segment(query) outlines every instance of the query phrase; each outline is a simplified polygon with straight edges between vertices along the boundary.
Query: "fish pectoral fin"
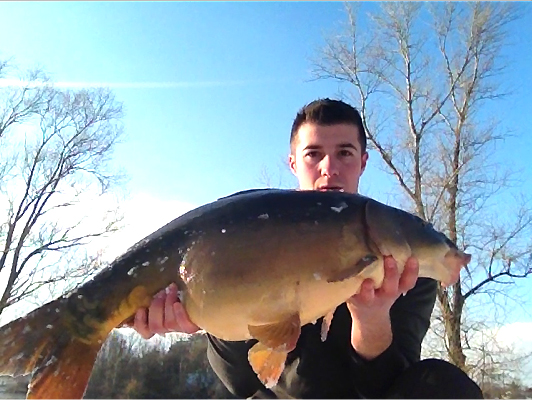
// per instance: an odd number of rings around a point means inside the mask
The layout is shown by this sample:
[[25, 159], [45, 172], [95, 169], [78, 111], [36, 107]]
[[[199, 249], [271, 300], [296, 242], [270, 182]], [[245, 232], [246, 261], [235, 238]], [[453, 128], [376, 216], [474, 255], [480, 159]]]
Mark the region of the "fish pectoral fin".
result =
[[377, 251], [383, 256], [396, 255], [398, 252], [411, 254], [411, 249], [395, 220], [397, 219], [393, 213], [397, 211], [372, 200], [368, 200], [365, 209], [365, 219], [368, 230], [368, 234], [370, 241], [369, 245], [372, 250]]
[[279, 322], [270, 324], [260, 325], [249, 325], [248, 329], [251, 336], [256, 339], [267, 347], [279, 351], [284, 351], [288, 352], [292, 351], [295, 347], [301, 331], [301, 321], [298, 313], [294, 313]]
[[252, 368], [265, 387], [269, 389], [276, 385], [285, 367], [285, 363], [288, 352], [272, 350], [260, 342], [258, 342], [248, 351], [248, 359]]
[[27, 396], [28, 399], [79, 399], [83, 398], [98, 353], [102, 344], [94, 343], [85, 344], [75, 339], [71, 339], [63, 348], [59, 354], [55, 353], [38, 368], [33, 375], [29, 385]]
[[353, 277], [357, 275], [363, 271], [367, 267], [374, 263], [378, 258], [378, 257], [373, 254], [368, 254], [360, 259], [359, 261], [350, 267], [342, 269], [341, 271], [337, 271], [328, 278], [326, 282], [331, 283], [340, 282]]
[[336, 308], [327, 313], [323, 318], [321, 326], [321, 341], [324, 342], [327, 338], [327, 336]]

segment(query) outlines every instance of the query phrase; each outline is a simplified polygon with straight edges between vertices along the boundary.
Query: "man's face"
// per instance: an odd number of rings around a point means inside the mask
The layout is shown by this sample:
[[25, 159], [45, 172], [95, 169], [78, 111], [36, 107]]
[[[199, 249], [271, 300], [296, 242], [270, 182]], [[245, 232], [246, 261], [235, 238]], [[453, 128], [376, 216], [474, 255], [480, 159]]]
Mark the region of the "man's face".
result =
[[305, 123], [299, 129], [293, 145], [293, 149], [289, 157], [289, 167], [298, 179], [301, 190], [341, 190], [352, 193], [357, 193], [360, 177], [366, 165], [368, 154], [362, 154], [358, 136], [358, 128], [349, 124], [339, 124], [328, 126], [324, 126], [311, 123]]

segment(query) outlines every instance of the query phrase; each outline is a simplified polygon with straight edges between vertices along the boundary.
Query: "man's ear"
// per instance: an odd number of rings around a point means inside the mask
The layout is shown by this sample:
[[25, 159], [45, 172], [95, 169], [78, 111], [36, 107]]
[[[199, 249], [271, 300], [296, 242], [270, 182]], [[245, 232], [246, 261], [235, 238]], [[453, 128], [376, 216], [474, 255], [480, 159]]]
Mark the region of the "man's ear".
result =
[[369, 153], [367, 152], [366, 152], [362, 155], [361, 160], [361, 174], [363, 173], [366, 167], [367, 162], [369, 157]]
[[288, 164], [291, 171], [295, 176], [296, 174], [296, 159], [295, 155], [291, 153], [288, 157]]

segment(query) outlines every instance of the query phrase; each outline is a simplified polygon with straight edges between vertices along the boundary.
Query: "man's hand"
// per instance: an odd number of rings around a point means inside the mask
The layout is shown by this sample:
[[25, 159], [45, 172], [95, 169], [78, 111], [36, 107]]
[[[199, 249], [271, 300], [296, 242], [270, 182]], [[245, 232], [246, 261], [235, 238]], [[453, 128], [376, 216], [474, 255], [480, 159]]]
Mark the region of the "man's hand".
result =
[[155, 296], [149, 308], [142, 308], [137, 311], [135, 315], [133, 327], [144, 339], [148, 339], [156, 334], [163, 335], [169, 332], [178, 332], [190, 334], [197, 332], [200, 328], [193, 323], [189, 318], [182, 304], [179, 302], [177, 286], [172, 283], [167, 289], [160, 292]]
[[418, 261], [412, 257], [407, 260], [403, 273], [399, 274], [396, 262], [390, 255], [384, 258], [384, 279], [381, 287], [375, 290], [373, 280], [367, 279], [363, 282], [359, 293], [351, 297], [347, 302], [348, 308], [352, 317], [352, 346], [360, 355], [368, 359], [375, 358], [388, 348], [392, 342], [392, 333], [389, 313], [390, 309], [399, 296], [414, 287], [417, 281], [419, 268]]

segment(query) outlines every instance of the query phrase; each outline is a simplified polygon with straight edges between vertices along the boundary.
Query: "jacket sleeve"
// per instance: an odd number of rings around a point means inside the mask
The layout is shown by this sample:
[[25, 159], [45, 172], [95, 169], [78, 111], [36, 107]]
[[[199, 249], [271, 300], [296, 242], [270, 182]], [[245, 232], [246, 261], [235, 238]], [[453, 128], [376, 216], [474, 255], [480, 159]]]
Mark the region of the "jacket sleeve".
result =
[[429, 278], [419, 278], [414, 288], [395, 302], [390, 311], [391, 324], [393, 336], [392, 344], [379, 356], [371, 360], [367, 360], [358, 355], [350, 345], [352, 363], [351, 364], [356, 390], [365, 398], [378, 398], [383, 396], [399, 374], [405, 369], [414, 363], [420, 360], [421, 344], [429, 328], [430, 320], [436, 298], [437, 281]]

